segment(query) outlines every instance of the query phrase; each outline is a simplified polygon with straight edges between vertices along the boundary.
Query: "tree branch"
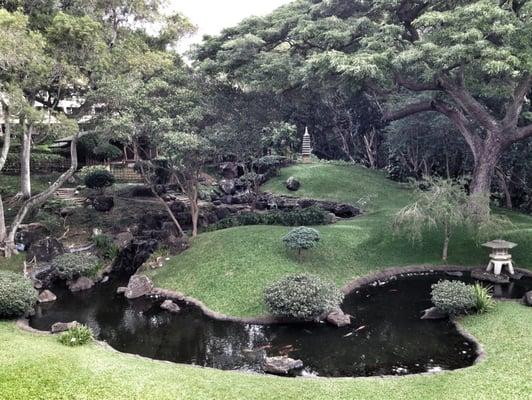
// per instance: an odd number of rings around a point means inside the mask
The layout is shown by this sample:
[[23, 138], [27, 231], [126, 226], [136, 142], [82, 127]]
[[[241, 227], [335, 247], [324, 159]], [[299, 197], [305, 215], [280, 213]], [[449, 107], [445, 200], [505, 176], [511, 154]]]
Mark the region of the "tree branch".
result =
[[388, 122], [390, 122], [404, 118], [408, 116], [423, 112], [432, 111], [437, 111], [434, 109], [433, 102], [435, 100], [425, 100], [415, 103], [413, 103], [401, 109], [393, 111], [385, 111], [383, 114], [383, 119]]
[[532, 137], [532, 124], [523, 127], [517, 128], [516, 133], [511, 137], [512, 142], [522, 140], [527, 138]]
[[418, 92], [425, 91], [436, 91], [442, 89], [438, 82], [436, 81], [428, 83], [421, 83], [415, 82], [410, 80], [398, 73], [395, 73], [395, 79], [396, 83], [405, 88], [409, 90]]
[[517, 125], [518, 121], [526, 96], [529, 92], [531, 88], [532, 84], [532, 74], [526, 73], [522, 78], [516, 87], [513, 94], [512, 101], [507, 104], [505, 116], [503, 120], [503, 125], [506, 127], [514, 127]]

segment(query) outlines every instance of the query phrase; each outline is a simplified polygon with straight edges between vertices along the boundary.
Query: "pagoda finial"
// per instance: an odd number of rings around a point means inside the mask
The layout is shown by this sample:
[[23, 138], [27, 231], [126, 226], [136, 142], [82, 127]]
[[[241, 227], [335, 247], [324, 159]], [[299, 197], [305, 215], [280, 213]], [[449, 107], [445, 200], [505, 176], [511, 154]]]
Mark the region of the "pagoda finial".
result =
[[305, 132], [303, 137], [302, 146], [302, 154], [303, 162], [309, 162], [311, 153], [312, 152], [310, 140], [310, 135], [308, 131], [308, 127], [305, 127]]

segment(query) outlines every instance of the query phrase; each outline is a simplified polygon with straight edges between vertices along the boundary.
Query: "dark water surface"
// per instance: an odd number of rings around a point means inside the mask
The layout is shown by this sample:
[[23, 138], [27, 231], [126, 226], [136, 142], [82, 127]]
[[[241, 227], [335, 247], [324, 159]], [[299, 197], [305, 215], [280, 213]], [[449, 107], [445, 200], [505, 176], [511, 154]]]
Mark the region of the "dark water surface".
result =
[[[128, 278], [115, 278], [86, 292], [72, 293], [61, 287], [52, 288], [58, 297], [56, 302], [37, 306], [36, 314], [29, 322], [35, 329], [48, 330], [54, 322], [78, 321], [91, 327], [99, 340], [104, 340], [117, 350], [153, 358], [222, 369], [262, 372], [263, 359], [267, 356], [286, 355], [303, 361], [305, 368], [301, 374], [332, 377], [395, 375], [462, 368], [471, 365], [476, 357], [475, 345], [458, 333], [453, 324], [446, 320], [435, 321], [419, 320], [422, 310], [432, 306], [430, 299], [430, 285], [441, 279], [459, 279], [471, 282], [469, 278], [450, 277], [441, 272], [397, 277], [386, 283], [368, 286], [347, 296], [342, 306], [343, 310], [353, 316], [352, 325], [338, 329], [327, 324], [256, 325], [218, 321], [208, 318], [196, 307], [183, 304], [180, 314], [171, 314], [158, 308], [162, 300], [150, 299], [128, 300], [122, 295], [115, 294], [117, 288], [126, 282]], [[517, 298], [532, 288], [532, 279], [524, 278], [511, 284], [495, 286], [495, 296]]]

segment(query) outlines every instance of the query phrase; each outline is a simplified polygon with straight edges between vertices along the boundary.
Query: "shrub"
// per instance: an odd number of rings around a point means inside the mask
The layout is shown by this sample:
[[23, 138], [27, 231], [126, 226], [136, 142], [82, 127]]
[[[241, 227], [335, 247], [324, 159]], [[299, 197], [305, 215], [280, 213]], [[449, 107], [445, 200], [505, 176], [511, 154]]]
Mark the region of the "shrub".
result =
[[0, 271], [0, 318], [12, 318], [21, 316], [31, 311], [37, 299], [37, 294], [32, 285], [31, 281], [23, 276], [12, 272]]
[[450, 315], [457, 315], [462, 313], [466, 313], [476, 307], [476, 298], [473, 286], [467, 285], [463, 282], [459, 281], [452, 281], [444, 280], [432, 285], [431, 295], [432, 301], [438, 310]]
[[289, 233], [282, 238], [287, 248], [298, 251], [298, 254], [301, 254], [301, 251], [313, 248], [320, 241], [321, 237], [319, 232], [315, 229], [307, 227], [302, 226], [302, 227], [292, 229]]
[[84, 182], [87, 187], [92, 189], [96, 189], [103, 190], [103, 188], [111, 186], [115, 183], [115, 178], [112, 173], [105, 169], [98, 169], [88, 173], [84, 178]]
[[484, 286], [476, 282], [474, 286], [473, 286], [475, 298], [475, 309], [479, 314], [485, 313], [493, 309], [497, 305], [491, 294], [492, 288], [491, 286]]
[[64, 345], [69, 346], [81, 346], [88, 343], [93, 340], [93, 335], [92, 331], [88, 326], [84, 325], [78, 325], [71, 328], [67, 331], [60, 334], [58, 338], [59, 342]]
[[258, 159], [253, 162], [252, 165], [254, 171], [260, 174], [270, 174], [277, 175], [279, 168], [289, 165], [292, 161], [287, 157], [276, 155], [268, 155], [270, 156], [265, 156]]
[[118, 247], [110, 236], [102, 234], [98, 235], [94, 235], [92, 239], [94, 243], [100, 257], [107, 260], [112, 260], [117, 256], [119, 251]]
[[81, 276], [94, 276], [99, 266], [99, 260], [93, 256], [81, 253], [67, 253], [57, 257], [52, 260], [52, 265], [55, 269], [57, 276], [62, 279], [67, 280], [72, 280], [80, 277]]
[[103, 143], [98, 145], [93, 149], [93, 153], [96, 158], [101, 161], [108, 160], [113, 160], [119, 158], [123, 156], [123, 151], [116, 146], [109, 143]]
[[343, 299], [343, 293], [332, 283], [324, 281], [320, 277], [308, 274], [298, 274], [286, 277], [266, 288], [264, 292], [264, 299], [269, 309], [274, 316], [302, 319], [316, 319], [323, 314], [339, 306]]

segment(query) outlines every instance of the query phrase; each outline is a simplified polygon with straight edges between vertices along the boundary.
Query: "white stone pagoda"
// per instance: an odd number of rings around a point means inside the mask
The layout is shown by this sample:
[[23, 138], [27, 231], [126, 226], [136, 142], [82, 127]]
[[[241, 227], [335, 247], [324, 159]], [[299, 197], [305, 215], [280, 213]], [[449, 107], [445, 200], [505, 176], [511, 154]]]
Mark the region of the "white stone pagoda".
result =
[[309, 132], [308, 131], [308, 127], [306, 127], [305, 130], [302, 143], [302, 156], [303, 162], [310, 162], [310, 156], [312, 151]]

